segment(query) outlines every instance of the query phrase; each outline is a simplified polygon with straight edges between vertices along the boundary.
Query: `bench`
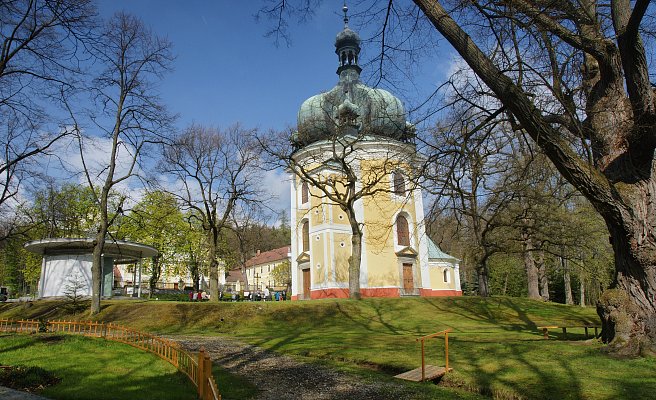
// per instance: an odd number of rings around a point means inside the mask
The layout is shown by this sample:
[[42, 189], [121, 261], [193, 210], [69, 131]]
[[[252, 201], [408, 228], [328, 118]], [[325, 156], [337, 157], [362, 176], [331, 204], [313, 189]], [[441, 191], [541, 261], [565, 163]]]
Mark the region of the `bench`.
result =
[[563, 335], [566, 338], [568, 328], [572, 329], [573, 328], [585, 328], [585, 337], [588, 338], [589, 336], [589, 331], [587, 330], [594, 328], [595, 332], [595, 338], [598, 337], [598, 332], [599, 326], [591, 325], [584, 326], [541, 326], [537, 329], [541, 329], [543, 333], [544, 339], [549, 339], [548, 333], [550, 329], [562, 329]]

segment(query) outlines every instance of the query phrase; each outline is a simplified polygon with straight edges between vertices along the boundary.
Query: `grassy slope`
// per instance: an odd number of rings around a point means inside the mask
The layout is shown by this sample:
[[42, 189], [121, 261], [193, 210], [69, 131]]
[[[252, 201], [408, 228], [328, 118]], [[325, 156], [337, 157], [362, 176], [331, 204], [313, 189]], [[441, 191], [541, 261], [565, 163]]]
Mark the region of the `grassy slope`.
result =
[[[419, 349], [414, 337], [449, 328], [454, 331], [450, 336], [450, 360], [455, 372], [443, 380], [445, 385], [463, 387], [483, 393], [508, 398], [580, 398], [603, 399], [647, 396], [656, 391], [656, 360], [652, 358], [629, 360], [618, 360], [604, 354], [597, 342], [543, 340], [535, 327], [542, 325], [572, 325], [599, 324], [594, 309], [542, 303], [525, 299], [499, 297], [488, 299], [460, 297], [454, 298], [370, 299], [357, 302], [342, 300], [329, 300], [308, 302], [238, 303], [210, 304], [155, 302], [105, 302], [99, 319], [125, 324], [140, 329], [169, 334], [229, 335], [273, 350], [318, 360], [380, 379], [420, 366]], [[67, 315], [62, 307], [50, 302], [36, 302], [31, 306], [0, 305], [0, 317], [27, 318], [42, 316], [57, 318]], [[443, 341], [439, 338], [428, 351], [429, 362], [443, 364]], [[429, 392], [435, 389], [423, 386], [423, 390]]]
[[143, 352], [135, 352], [130, 346], [107, 341], [70, 336], [36, 335], [0, 335], [0, 365], [13, 365], [38, 366], [54, 373], [62, 381], [56, 385], [45, 388], [41, 394], [53, 399], [132, 399], [142, 397], [142, 393], [151, 393], [154, 398], [196, 399], [195, 388], [182, 373], [178, 372], [176, 368], [153, 355]]

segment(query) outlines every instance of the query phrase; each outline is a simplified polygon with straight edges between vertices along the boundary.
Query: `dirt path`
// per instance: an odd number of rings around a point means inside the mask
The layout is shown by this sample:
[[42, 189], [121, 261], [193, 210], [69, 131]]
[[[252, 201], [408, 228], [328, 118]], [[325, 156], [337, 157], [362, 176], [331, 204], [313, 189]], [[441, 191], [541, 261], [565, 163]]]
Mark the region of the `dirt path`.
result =
[[209, 352], [211, 359], [230, 372], [244, 377], [260, 390], [256, 400], [304, 399], [311, 400], [338, 399], [388, 400], [411, 399], [411, 395], [400, 385], [389, 383], [374, 383], [366, 382], [358, 377], [336, 371], [322, 366], [300, 362], [289, 357], [284, 356], [230, 339], [218, 337], [170, 337], [189, 350], [198, 351], [202, 345]]

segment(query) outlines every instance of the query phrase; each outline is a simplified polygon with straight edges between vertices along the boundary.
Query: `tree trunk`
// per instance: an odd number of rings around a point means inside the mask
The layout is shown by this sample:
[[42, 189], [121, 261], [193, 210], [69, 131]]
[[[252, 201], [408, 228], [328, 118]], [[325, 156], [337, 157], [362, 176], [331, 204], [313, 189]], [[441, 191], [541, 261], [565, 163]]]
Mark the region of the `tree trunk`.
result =
[[532, 240], [528, 232], [522, 232], [523, 249], [524, 263], [527, 276], [528, 292], [528, 297], [532, 299], [541, 299], [539, 289], [538, 274], [538, 270], [535, 264], [533, 254], [534, 248]]
[[349, 259], [349, 297], [352, 299], [359, 300], [361, 299], [360, 286], [360, 277], [362, 248], [362, 238], [363, 234], [356, 217], [355, 212], [352, 208], [347, 210], [346, 210], [349, 217], [352, 233], [351, 239], [352, 247], [352, 253]]
[[107, 209], [109, 189], [102, 189], [100, 200], [100, 223], [94, 244], [91, 273], [92, 271], [92, 294], [90, 310], [90, 314], [93, 315], [100, 313], [100, 308], [102, 284], [102, 268], [103, 264], [102, 255], [104, 251], [105, 237], [107, 233], [109, 224], [109, 219]]
[[[631, 355], [656, 353], [656, 271], [654, 259], [654, 250], [649, 248], [653, 245], [654, 225], [652, 222], [650, 231], [646, 230], [642, 224], [635, 224], [634, 231], [629, 232], [616, 226], [609, 226], [615, 254], [615, 263], [617, 272], [616, 279], [611, 288], [603, 292], [597, 304], [597, 311], [602, 321], [602, 340], [610, 345], [619, 354]], [[644, 207], [639, 209], [654, 212], [653, 202], [650, 207]], [[656, 217], [653, 213], [649, 218], [653, 222]]]
[[561, 266], [563, 271], [564, 286], [565, 296], [565, 303], [570, 305], [574, 304], [573, 299], [571, 285], [571, 280], [568, 262], [564, 255], [564, 249], [563, 253], [560, 258], [561, 262]]
[[585, 284], [584, 277], [582, 276], [579, 277], [580, 283], [580, 305], [581, 307], [585, 307], [586, 306], [585, 291]]
[[101, 288], [101, 282], [102, 254], [103, 252], [105, 239], [103, 229], [101, 229], [96, 236], [93, 252], [92, 265], [91, 271], [92, 275], [92, 291], [90, 312], [91, 316], [100, 312]]
[[478, 282], [478, 292], [479, 296], [484, 297], [490, 297], [489, 282], [489, 271], [486, 262], [480, 264], [476, 270], [477, 274]]
[[160, 260], [161, 256], [158, 255], [151, 258], [152, 265], [151, 270], [151, 275], [149, 281], [149, 292], [148, 299], [152, 298], [153, 292], [160, 277], [161, 273], [161, 267]]
[[547, 265], [544, 258], [544, 251], [540, 250], [537, 257], [536, 262], [538, 270], [538, 275], [540, 290], [540, 295], [544, 301], [550, 301], [548, 276]]

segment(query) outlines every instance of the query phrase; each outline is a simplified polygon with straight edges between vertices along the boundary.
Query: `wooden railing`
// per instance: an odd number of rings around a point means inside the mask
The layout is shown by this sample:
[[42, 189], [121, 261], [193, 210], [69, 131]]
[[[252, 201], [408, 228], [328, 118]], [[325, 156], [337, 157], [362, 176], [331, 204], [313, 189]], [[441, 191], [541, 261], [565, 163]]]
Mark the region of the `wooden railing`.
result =
[[445, 369], [444, 373], [448, 373], [449, 371], [448, 334], [452, 329], [448, 329], [443, 331], [438, 332], [415, 339], [421, 342], [421, 371], [422, 369], [421, 379], [422, 383], [426, 378], [425, 369], [426, 371], [425, 354], [425, 340], [434, 338], [440, 336], [444, 335], [445, 339], [444, 343], [445, 349]]
[[205, 349], [201, 347], [197, 357], [181, 348], [178, 343], [150, 334], [115, 324], [89, 321], [58, 321], [14, 320], [0, 319], [0, 332], [21, 333], [32, 333], [43, 332], [77, 334], [84, 336], [101, 338], [130, 345], [134, 347], [154, 354], [170, 363], [187, 376], [197, 389], [200, 400], [221, 400], [221, 396], [216, 382], [212, 373], [212, 363]]

